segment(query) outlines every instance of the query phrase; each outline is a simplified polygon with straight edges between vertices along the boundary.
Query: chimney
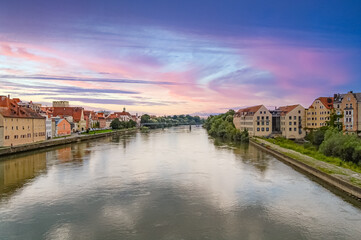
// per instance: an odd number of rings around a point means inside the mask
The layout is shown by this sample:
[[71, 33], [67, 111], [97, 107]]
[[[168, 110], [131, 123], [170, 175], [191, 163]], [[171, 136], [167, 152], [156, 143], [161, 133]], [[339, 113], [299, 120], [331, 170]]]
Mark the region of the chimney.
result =
[[353, 93], [353, 91], [348, 91], [351, 93]]

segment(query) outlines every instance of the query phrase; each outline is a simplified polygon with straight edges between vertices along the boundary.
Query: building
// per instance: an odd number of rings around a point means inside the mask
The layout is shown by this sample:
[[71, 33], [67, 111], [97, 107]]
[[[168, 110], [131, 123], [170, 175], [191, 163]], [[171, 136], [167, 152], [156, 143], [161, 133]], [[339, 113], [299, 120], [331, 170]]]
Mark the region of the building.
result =
[[72, 126], [72, 131], [75, 132], [85, 131], [86, 129], [86, 121], [84, 117], [84, 109], [81, 107], [53, 107], [53, 114], [52, 112], [53, 117], [58, 117], [66, 119]]
[[84, 116], [86, 123], [86, 129], [92, 128], [96, 128], [97, 122], [96, 113], [94, 111], [90, 111], [84, 110]]
[[52, 119], [50, 118], [49, 117], [47, 114], [43, 113], [40, 114], [44, 117], [45, 117], [46, 129], [46, 139], [51, 139], [53, 137], [52, 132], [52, 127], [53, 127], [52, 123]]
[[241, 109], [236, 112], [234, 116], [233, 122], [236, 128], [240, 130], [240, 131], [247, 130], [250, 136], [269, 136], [272, 132], [272, 115], [266, 107], [262, 105], [250, 107]]
[[106, 120], [104, 113], [105, 112], [101, 112], [97, 113], [96, 117], [98, 121], [99, 128], [106, 128], [107, 123]]
[[330, 119], [330, 115], [332, 112], [334, 99], [331, 97], [320, 97], [316, 99], [315, 99], [311, 105], [307, 110], [306, 108], [306, 128], [309, 129], [316, 129], [327, 125], [327, 121], [331, 120]]
[[124, 107], [122, 112], [115, 112], [114, 114], [118, 117], [120, 121], [130, 121], [132, 118], [131, 114], [128, 112], [126, 112], [126, 107], [125, 109]]
[[53, 107], [70, 107], [69, 102], [70, 101], [53, 101]]
[[52, 120], [55, 122], [55, 135], [56, 137], [61, 136], [65, 136], [70, 135], [72, 131], [71, 128], [71, 124], [65, 119], [60, 118], [56, 118]]
[[13, 146], [41, 141], [46, 140], [46, 125], [45, 118], [30, 108], [22, 107], [17, 104], [21, 101], [18, 99], [11, 99], [10, 96], [0, 96], [0, 146]]
[[339, 118], [339, 123], [341, 123], [342, 128], [344, 132], [351, 133], [355, 133], [360, 134], [361, 130], [361, 93], [354, 93], [351, 91], [345, 94], [334, 94], [334, 105], [335, 113], [343, 116]]
[[278, 108], [278, 110], [280, 114], [280, 125], [283, 138], [284, 137], [288, 139], [300, 139], [304, 138], [306, 134], [305, 129], [305, 108], [302, 106], [298, 104], [299, 105], [283, 106]]
[[32, 101], [28, 102], [24, 102], [20, 101], [19, 103], [18, 101], [18, 105], [21, 107], [31, 108], [33, 110], [38, 113], [42, 112], [41, 111], [41, 104], [33, 103]]

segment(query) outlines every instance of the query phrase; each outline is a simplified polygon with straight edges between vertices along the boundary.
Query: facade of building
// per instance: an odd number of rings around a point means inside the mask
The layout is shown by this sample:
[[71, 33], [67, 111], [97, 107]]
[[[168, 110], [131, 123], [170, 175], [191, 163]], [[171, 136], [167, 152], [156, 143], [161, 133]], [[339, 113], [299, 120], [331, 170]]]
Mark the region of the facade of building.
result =
[[266, 107], [262, 105], [255, 106], [246, 108], [238, 110], [234, 116], [233, 122], [236, 128], [240, 130], [240, 131], [247, 130], [250, 136], [269, 136], [272, 132], [272, 115]]
[[71, 124], [65, 119], [58, 118], [60, 119], [54, 119], [55, 125], [55, 136], [65, 136], [70, 135], [72, 131], [71, 128]]
[[335, 98], [334, 105], [335, 113], [344, 116], [338, 120], [342, 124], [342, 128], [344, 132], [349, 133], [355, 133], [359, 134], [361, 131], [361, 93], [354, 93], [351, 91], [345, 94], [334, 94], [334, 100]]
[[290, 106], [283, 106], [278, 108], [278, 109], [280, 113], [280, 125], [283, 138], [284, 137], [288, 139], [300, 139], [304, 138], [306, 134], [305, 129], [305, 123], [306, 125], [305, 116], [305, 109], [303, 106], [299, 105], [292, 105]]
[[99, 123], [99, 128], [106, 128], [107, 123], [106, 122], [105, 114], [103, 112], [99, 112], [98, 114], [97, 112], [97, 117], [96, 117]]
[[21, 107], [16, 103], [21, 102], [16, 99], [10, 99], [10, 96], [0, 96], [0, 146], [13, 146], [41, 141], [46, 140], [46, 126], [45, 118], [31, 109], [29, 108]]
[[120, 121], [130, 121], [132, 118], [131, 114], [128, 112], [126, 112], [126, 107], [125, 109], [124, 107], [122, 112], [115, 112], [114, 114], [118, 117]]
[[306, 108], [306, 128], [309, 129], [316, 129], [327, 125], [327, 121], [331, 120], [330, 119], [330, 115], [332, 112], [334, 99], [331, 97], [320, 97], [316, 99], [315, 99], [312, 104], [307, 110]]

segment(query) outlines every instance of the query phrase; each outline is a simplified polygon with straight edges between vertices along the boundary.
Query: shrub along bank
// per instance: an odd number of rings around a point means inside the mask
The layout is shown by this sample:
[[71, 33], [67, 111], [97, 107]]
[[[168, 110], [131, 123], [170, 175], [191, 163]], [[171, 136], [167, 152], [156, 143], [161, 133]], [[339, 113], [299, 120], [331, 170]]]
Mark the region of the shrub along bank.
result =
[[235, 141], [248, 142], [249, 140], [249, 136], [247, 130], [240, 132], [240, 130], [236, 129], [233, 123], [233, 117], [235, 113], [234, 110], [229, 110], [229, 111], [223, 114], [208, 117], [203, 125], [211, 136], [221, 138], [225, 140]]
[[303, 144], [295, 143], [294, 141], [283, 138], [265, 139], [270, 142], [285, 148], [293, 150], [314, 158], [318, 160], [330, 163], [359, 172], [361, 172], [361, 140], [355, 135], [346, 135], [341, 131], [333, 127], [324, 127], [317, 130], [311, 131], [306, 137], [307, 142]]

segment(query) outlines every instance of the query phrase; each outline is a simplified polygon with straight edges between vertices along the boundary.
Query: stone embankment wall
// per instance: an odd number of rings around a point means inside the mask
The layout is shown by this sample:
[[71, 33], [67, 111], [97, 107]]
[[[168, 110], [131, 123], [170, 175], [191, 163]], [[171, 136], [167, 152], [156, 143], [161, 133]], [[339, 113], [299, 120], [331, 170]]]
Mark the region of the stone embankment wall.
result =
[[278, 159], [292, 166], [297, 169], [302, 171], [316, 178], [322, 182], [327, 184], [340, 190], [360, 200], [361, 200], [361, 188], [351, 184], [343, 180], [336, 177], [323, 172], [317, 169], [295, 159], [289, 157], [262, 144], [258, 143], [253, 140], [250, 140], [250, 144], [254, 145], [269, 153], [274, 156]]

